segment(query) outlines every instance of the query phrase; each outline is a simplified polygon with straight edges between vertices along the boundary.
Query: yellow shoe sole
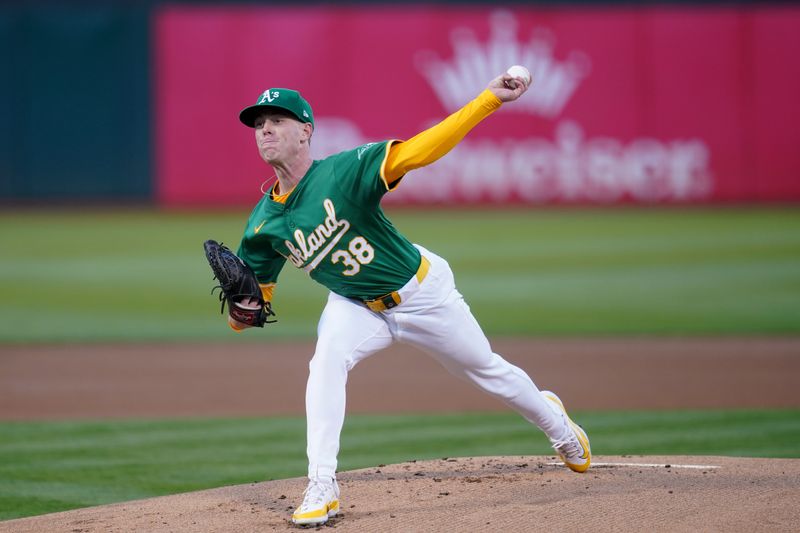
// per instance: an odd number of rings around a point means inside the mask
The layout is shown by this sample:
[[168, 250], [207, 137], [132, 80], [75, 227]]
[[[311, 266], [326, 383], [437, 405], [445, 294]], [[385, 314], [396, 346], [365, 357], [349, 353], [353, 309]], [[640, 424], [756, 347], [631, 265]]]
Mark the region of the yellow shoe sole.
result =
[[583, 429], [570, 418], [561, 400], [553, 393], [548, 391], [541, 393], [549, 400], [558, 405], [565, 415], [570, 426], [575, 433], [579, 441], [585, 452], [583, 457], [587, 461], [583, 464], [577, 464], [568, 462], [563, 456], [559, 455], [567, 467], [576, 472], [582, 473], [588, 470], [591, 464], [591, 451], [588, 437]]

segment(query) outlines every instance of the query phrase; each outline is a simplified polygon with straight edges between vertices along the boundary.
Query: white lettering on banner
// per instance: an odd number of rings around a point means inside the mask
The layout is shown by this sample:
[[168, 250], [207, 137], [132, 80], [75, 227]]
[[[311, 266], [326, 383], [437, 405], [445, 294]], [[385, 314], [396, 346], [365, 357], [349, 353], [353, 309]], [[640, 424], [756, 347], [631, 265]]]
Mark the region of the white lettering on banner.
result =
[[[435, 164], [412, 171], [404, 180], [404, 184], [385, 199], [391, 203], [503, 202], [518, 201], [531, 203], [558, 202], [608, 203], [623, 200], [646, 202], [699, 200], [710, 197], [713, 186], [709, 148], [702, 139], [663, 140], [652, 138], [635, 138], [627, 142], [609, 137], [586, 138], [580, 124], [565, 120], [556, 123], [553, 139], [538, 137], [478, 139], [469, 136]], [[496, 112], [529, 113], [556, 120], [591, 69], [590, 57], [580, 51], [570, 51], [564, 59], [555, 59], [553, 32], [542, 28], [532, 29], [528, 42], [518, 40], [518, 20], [510, 11], [498, 10], [489, 15], [490, 37], [484, 42], [479, 41], [472, 27], [458, 26], [451, 33], [453, 57], [445, 61], [433, 50], [419, 51], [415, 58], [416, 65], [433, 89], [446, 110], [455, 111], [481, 91], [490, 79], [515, 63], [531, 67], [535, 87], [512, 105], [503, 106]], [[342, 117], [317, 119], [312, 155], [316, 159], [363, 144], [366, 140], [356, 124]]]
[[[318, 225], [307, 237], [300, 228], [293, 233], [296, 244], [286, 239], [285, 243], [291, 255], [287, 257], [293, 265], [309, 273], [317, 267], [350, 228], [350, 223], [345, 219], [338, 220], [332, 200], [326, 198], [323, 202], [323, 206], [327, 214], [322, 224]], [[315, 258], [306, 265], [306, 261], [313, 257]]]
[[512, 13], [504, 10], [497, 10], [490, 15], [490, 39], [485, 43], [479, 42], [473, 30], [468, 27], [456, 27], [451, 33], [453, 56], [450, 61], [441, 60], [436, 52], [429, 50], [419, 51], [415, 58], [416, 67], [430, 84], [444, 108], [450, 112], [457, 110], [485, 88], [487, 82], [515, 63], [530, 67], [535, 89], [527, 92], [512, 106], [502, 106], [498, 112], [528, 113], [550, 118], [558, 116], [581, 82], [591, 71], [591, 61], [584, 52], [572, 51], [565, 60], [559, 61], [553, 56], [554, 39], [552, 31], [544, 28], [533, 29], [529, 42], [520, 42], [517, 37], [518, 22]]
[[[453, 151], [434, 164], [411, 172], [397, 190], [386, 197], [388, 202], [475, 202], [487, 200], [498, 203], [516, 200], [532, 203], [571, 201], [605, 203], [626, 199], [644, 202], [700, 200], [709, 197], [713, 188], [713, 178], [710, 168], [710, 152], [705, 142], [699, 139], [660, 140], [652, 138], [637, 138], [627, 143], [608, 137], [585, 138], [581, 127], [571, 120], [557, 124], [554, 140], [539, 137], [470, 140], [465, 138]], [[315, 138], [316, 159], [340, 150], [340, 139], [347, 138], [350, 147], [365, 143], [364, 137], [354, 124], [343, 119], [322, 119], [318, 120]], [[408, 186], [417, 181], [421, 186]]]

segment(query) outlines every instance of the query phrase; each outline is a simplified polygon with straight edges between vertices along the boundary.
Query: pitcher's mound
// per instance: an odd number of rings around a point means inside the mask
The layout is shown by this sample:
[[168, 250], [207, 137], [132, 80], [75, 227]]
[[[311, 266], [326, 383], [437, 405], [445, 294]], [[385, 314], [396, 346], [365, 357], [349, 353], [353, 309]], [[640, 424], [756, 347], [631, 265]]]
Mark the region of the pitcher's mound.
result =
[[[618, 531], [622, 530], [675, 531], [719, 530], [732, 531], [797, 531], [800, 521], [800, 460], [784, 460], [717, 457], [655, 457], [651, 456], [595, 457], [593, 467], [585, 474], [574, 474], [551, 457], [508, 457], [456, 458], [402, 463], [340, 473], [341, 514], [321, 527], [347, 531]], [[307, 480], [298, 478], [215, 489], [0, 522], [0, 531], [28, 532], [61, 531], [73, 533], [133, 531], [162, 532], [239, 532], [286, 531], [294, 528], [288, 519], [300, 501]]]

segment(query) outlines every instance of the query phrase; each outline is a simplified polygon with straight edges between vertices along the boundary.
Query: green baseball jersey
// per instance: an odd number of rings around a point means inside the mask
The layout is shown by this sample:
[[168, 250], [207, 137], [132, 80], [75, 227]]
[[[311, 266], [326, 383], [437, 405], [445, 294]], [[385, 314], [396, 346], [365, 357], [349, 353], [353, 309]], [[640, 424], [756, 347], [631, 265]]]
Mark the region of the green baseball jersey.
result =
[[372, 143], [313, 162], [311, 167], [286, 200], [285, 204], [274, 201], [270, 193], [266, 194], [252, 211], [237, 254], [255, 271], [260, 283], [274, 283], [287, 260], [333, 292], [346, 297], [369, 300], [401, 288], [416, 272], [421, 260], [419, 252], [389, 221], [380, 207], [380, 200], [389, 188], [379, 173], [388, 152], [389, 141]]

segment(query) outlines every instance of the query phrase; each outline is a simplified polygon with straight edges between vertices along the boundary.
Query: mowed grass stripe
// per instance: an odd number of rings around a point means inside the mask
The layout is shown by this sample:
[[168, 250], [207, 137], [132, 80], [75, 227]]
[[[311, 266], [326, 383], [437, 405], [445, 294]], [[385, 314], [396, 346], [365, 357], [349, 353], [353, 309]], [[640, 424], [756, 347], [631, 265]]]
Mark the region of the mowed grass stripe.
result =
[[[730, 411], [720, 410], [716, 411], [634, 412], [624, 414], [616, 413], [593, 413], [585, 425], [592, 433], [592, 442], [600, 442], [607, 448], [616, 452], [597, 452], [602, 453], [631, 453], [620, 451], [626, 449], [640, 449], [649, 450], [648, 454], [757, 456], [768, 457], [800, 457], [800, 444], [794, 440], [800, 435], [800, 419], [796, 410], [775, 411], [745, 410]], [[760, 451], [754, 454], [755, 447]]]
[[[0, 422], [0, 519], [233, 484], [306, 475], [305, 426], [303, 418], [240, 419], [73, 422]], [[733, 410], [727, 411], [601, 412], [575, 412], [572, 416], [588, 430], [594, 452], [601, 455], [637, 454], [648, 455], [723, 455], [800, 458], [800, 410]], [[472, 413], [468, 414], [383, 416], [352, 415], [345, 421], [340, 458], [340, 471], [412, 460], [445, 457], [503, 455], [516, 456], [553, 455], [545, 436], [514, 413]]]
[[[390, 210], [389, 216], [408, 237], [447, 258], [455, 271], [457, 283], [489, 335], [744, 334], [800, 332], [800, 224], [800, 211], [792, 208], [654, 208], [611, 209], [541, 209], [416, 211]], [[0, 256], [0, 342], [60, 342], [179, 340], [228, 340], [232, 342], [292, 337], [313, 337], [327, 291], [290, 265], [282, 272], [274, 301], [280, 322], [267, 330], [235, 335], [227, 329], [210, 292], [213, 282], [200, 245], [207, 237], [224, 241], [236, 248], [247, 213], [167, 213], [156, 211], [36, 211], [0, 213], [0, 236], [5, 245]]]

